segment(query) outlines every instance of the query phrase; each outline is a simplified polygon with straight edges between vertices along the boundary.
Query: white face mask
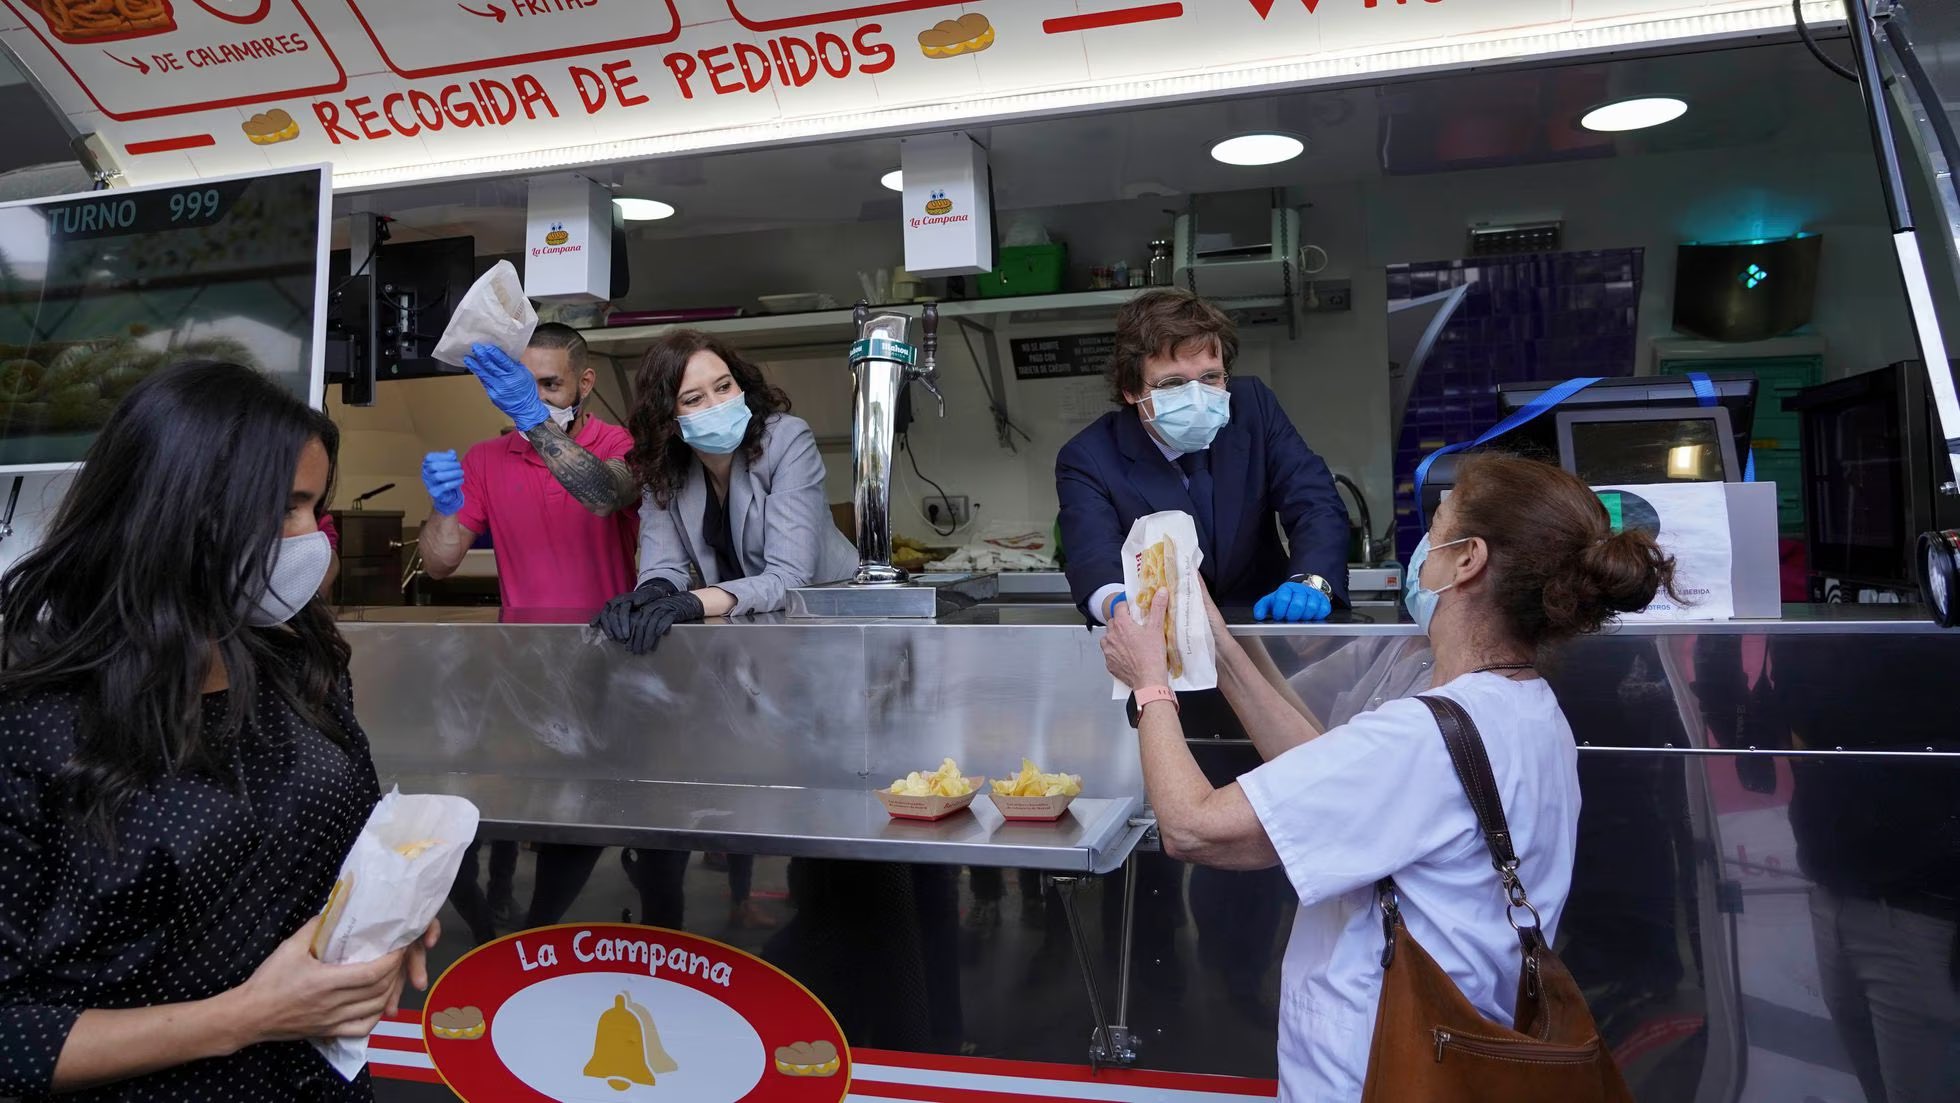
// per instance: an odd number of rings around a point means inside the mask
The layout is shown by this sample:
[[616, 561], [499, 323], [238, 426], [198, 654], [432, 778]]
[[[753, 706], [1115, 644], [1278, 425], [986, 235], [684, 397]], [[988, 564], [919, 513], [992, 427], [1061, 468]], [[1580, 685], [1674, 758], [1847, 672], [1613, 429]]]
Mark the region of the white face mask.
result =
[[276, 546], [267, 589], [247, 614], [247, 624], [258, 627], [272, 627], [288, 622], [317, 595], [331, 564], [332, 548], [326, 535], [318, 531], [300, 536], [282, 538]]
[[550, 404], [545, 403], [548, 415], [554, 424], [563, 431], [569, 432], [571, 424], [577, 419], [581, 403], [576, 403], [569, 407], [562, 409]]

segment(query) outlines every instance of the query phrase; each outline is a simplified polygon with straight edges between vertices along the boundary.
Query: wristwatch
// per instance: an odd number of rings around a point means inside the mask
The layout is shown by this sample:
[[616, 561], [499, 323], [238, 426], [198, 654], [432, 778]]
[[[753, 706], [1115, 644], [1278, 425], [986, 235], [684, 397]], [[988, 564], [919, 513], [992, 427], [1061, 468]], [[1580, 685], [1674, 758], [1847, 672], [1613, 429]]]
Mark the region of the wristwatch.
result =
[[1326, 579], [1316, 574], [1309, 574], [1292, 575], [1289, 581], [1308, 586], [1321, 592], [1332, 603], [1336, 601], [1334, 588]]

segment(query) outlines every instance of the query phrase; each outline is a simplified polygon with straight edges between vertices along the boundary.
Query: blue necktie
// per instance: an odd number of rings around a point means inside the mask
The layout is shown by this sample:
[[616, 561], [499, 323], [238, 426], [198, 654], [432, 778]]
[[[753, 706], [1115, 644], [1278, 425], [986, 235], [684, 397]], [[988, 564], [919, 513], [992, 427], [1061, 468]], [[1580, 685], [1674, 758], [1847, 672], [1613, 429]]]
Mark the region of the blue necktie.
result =
[[1181, 454], [1176, 461], [1188, 480], [1188, 493], [1194, 507], [1194, 514], [1207, 566], [1216, 559], [1216, 543], [1214, 529], [1214, 508], [1215, 486], [1209, 467], [1207, 451]]

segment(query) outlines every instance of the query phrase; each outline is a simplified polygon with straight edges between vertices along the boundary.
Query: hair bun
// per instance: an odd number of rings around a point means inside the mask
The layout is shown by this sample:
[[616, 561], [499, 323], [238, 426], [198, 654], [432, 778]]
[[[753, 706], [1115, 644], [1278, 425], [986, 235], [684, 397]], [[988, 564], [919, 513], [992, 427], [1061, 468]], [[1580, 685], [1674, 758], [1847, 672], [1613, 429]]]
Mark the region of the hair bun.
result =
[[1597, 539], [1577, 552], [1575, 569], [1549, 579], [1545, 591], [1545, 609], [1551, 626], [1557, 633], [1582, 634], [1595, 631], [1616, 613], [1636, 612], [1646, 608], [1662, 590], [1672, 591], [1675, 563], [1646, 532], [1624, 531]]

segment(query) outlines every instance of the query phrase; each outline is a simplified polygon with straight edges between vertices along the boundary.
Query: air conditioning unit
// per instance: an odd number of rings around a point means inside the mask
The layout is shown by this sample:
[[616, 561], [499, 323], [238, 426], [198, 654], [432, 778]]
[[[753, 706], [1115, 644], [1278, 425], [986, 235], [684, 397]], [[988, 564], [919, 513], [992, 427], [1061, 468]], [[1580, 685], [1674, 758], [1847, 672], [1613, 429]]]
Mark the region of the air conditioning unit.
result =
[[1176, 217], [1173, 232], [1174, 283], [1210, 299], [1276, 298], [1301, 292], [1299, 211], [1274, 205], [1272, 192], [1258, 191], [1199, 197], [1188, 210]]

